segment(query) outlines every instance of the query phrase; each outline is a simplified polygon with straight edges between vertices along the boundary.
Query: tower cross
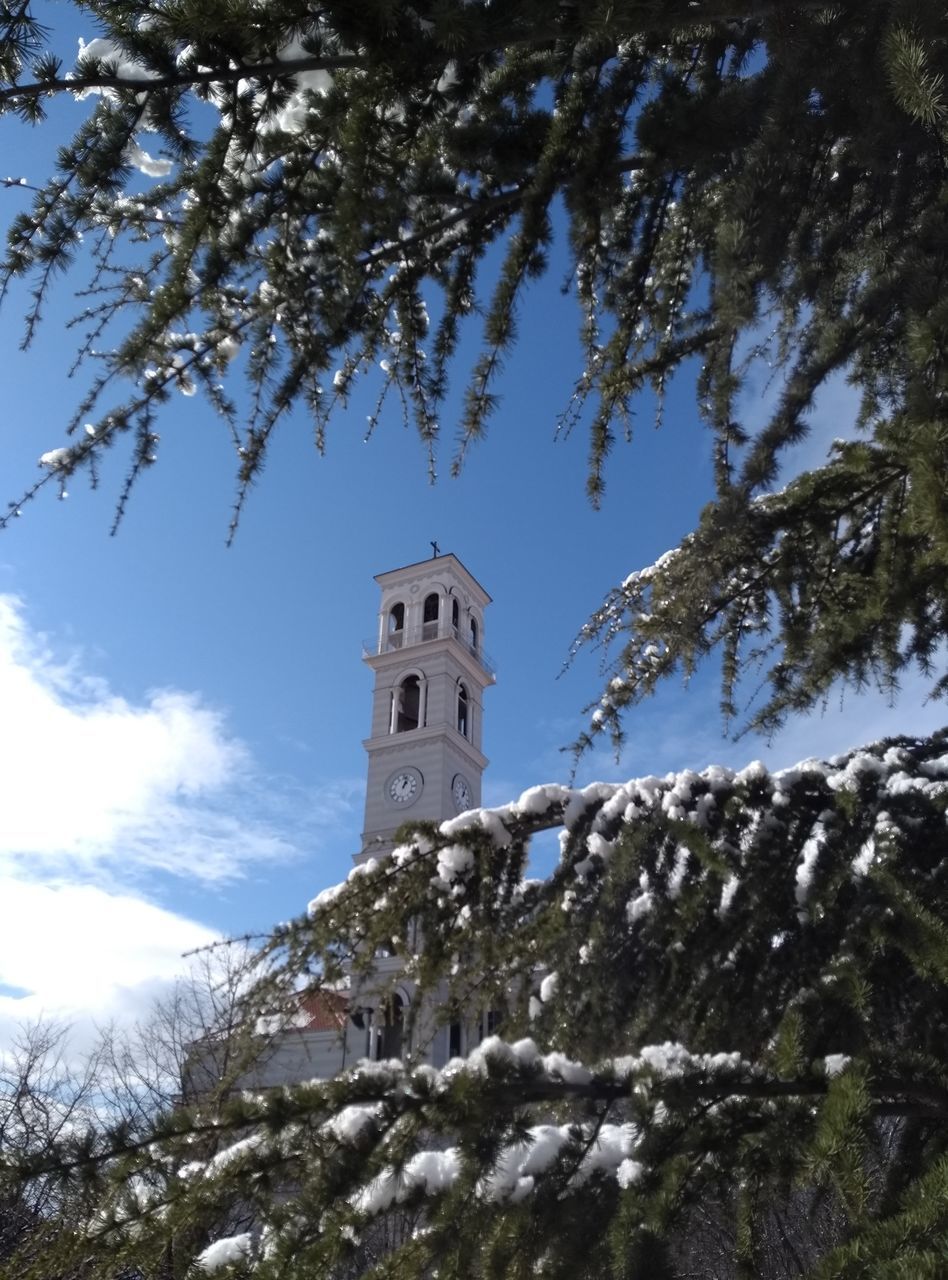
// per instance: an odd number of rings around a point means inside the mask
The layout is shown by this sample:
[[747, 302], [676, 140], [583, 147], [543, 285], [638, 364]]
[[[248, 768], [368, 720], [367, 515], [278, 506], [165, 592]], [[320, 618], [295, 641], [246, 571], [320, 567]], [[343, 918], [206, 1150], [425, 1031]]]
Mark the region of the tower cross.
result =
[[431, 541], [430, 544], [433, 549], [433, 558], [437, 558], [440, 553], [440, 549], [438, 543], [435, 541]]

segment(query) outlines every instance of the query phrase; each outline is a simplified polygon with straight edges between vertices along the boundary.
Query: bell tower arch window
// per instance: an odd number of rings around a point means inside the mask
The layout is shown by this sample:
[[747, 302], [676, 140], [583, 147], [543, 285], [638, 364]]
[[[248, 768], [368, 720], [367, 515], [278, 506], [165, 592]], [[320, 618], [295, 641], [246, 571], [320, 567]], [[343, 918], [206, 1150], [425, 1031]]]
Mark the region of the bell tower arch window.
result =
[[478, 651], [478, 626], [476, 618], [471, 615], [469, 626], [469, 640], [470, 650], [476, 655]]
[[454, 636], [458, 636], [459, 632], [460, 614], [460, 608], [458, 600], [455, 597], [452, 601], [452, 627]]
[[459, 733], [466, 738], [470, 738], [471, 718], [470, 700], [467, 689], [463, 683], [459, 683], [457, 691], [457, 728]]
[[440, 613], [440, 596], [436, 593], [431, 593], [424, 599], [423, 610], [422, 640], [437, 639]]
[[390, 733], [407, 732], [424, 726], [424, 712], [425, 690], [422, 679], [415, 672], [405, 676], [392, 691], [390, 727]]
[[389, 611], [387, 628], [388, 634], [387, 639], [389, 648], [400, 648], [403, 642], [404, 635], [405, 605], [401, 602], [395, 602]]

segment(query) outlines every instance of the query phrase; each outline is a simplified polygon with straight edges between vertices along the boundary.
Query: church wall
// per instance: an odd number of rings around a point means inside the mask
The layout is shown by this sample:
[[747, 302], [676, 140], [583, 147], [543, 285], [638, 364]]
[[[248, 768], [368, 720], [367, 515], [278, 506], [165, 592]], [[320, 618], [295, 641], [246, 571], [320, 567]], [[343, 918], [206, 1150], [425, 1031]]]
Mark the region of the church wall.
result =
[[287, 1031], [278, 1036], [259, 1057], [252, 1070], [239, 1081], [240, 1088], [267, 1088], [314, 1079], [327, 1079], [343, 1069], [346, 1057], [342, 1035], [336, 1031]]

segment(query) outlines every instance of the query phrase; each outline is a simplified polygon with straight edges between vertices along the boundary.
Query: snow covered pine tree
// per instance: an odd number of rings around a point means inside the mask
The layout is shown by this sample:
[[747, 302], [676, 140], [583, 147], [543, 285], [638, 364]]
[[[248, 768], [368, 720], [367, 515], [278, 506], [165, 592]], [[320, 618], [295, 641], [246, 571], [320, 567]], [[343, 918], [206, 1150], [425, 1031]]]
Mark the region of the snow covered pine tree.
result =
[[[171, 393], [201, 387], [234, 430], [241, 504], [275, 429], [297, 402], [310, 408], [320, 443], [355, 379], [381, 367], [380, 398], [395, 387], [435, 460], [439, 410], [465, 318], [485, 312], [485, 348], [469, 381], [458, 462], [485, 430], [524, 283], [545, 269], [563, 209], [580, 319], [580, 373], [562, 427], [590, 426], [590, 497], [598, 499], [617, 424], [629, 423], [638, 396], [697, 366], [697, 404], [711, 431], [718, 495], [679, 549], [619, 587], [580, 638], [624, 641], [587, 733], [621, 735], [623, 713], [667, 676], [722, 648], [724, 715], [734, 716], [741, 673], [762, 668], [764, 694], [749, 721], [768, 730], [823, 698], [837, 679], [891, 688], [916, 663], [941, 694], [948, 615], [948, 194], [944, 161], [948, 17], [934, 0], [641, 0], [324, 3], [316, 16], [302, 0], [85, 4], [98, 29], [68, 78], [27, 0], [0, 4], [0, 107], [36, 122], [54, 94], [83, 96], [91, 111], [51, 179], [12, 224], [3, 276], [35, 280], [31, 333], [58, 267], [87, 261], [79, 236], [104, 231], [87, 346], [119, 334], [75, 419], [73, 442], [43, 454], [44, 478], [19, 501], [94, 465], [103, 448], [130, 439], [129, 487], [155, 460], [158, 412]], [[44, 1257], [8, 1261], [3, 1274], [47, 1280], [81, 1260], [84, 1275], [182, 1276], [200, 1264], [290, 1280], [368, 1270], [391, 1276], [943, 1276], [948, 1251], [946, 741], [895, 741], [779, 775], [715, 770], [575, 793], [542, 787], [508, 808], [417, 834], [273, 940], [271, 978], [248, 999], [248, 1028], [297, 988], [394, 946], [422, 985], [449, 980], [455, 1001], [506, 1009], [504, 1036], [442, 1074], [391, 1063], [261, 1097], [235, 1096], [213, 1114], [175, 1110], [151, 1130], [77, 1134], [36, 1163], [75, 1183], [70, 1223], [51, 1222]], [[826, 464], [771, 494], [785, 448], [805, 435], [807, 411], [832, 375], [845, 376], [861, 400], [854, 438], [834, 444]], [[523, 879], [530, 833], [557, 821], [565, 829], [561, 865], [542, 884]], [[781, 391], [766, 422], [742, 422], [739, 397], [761, 365]], [[366, 1245], [387, 1215], [422, 1206], [417, 1229], [381, 1253]], [[246, 372], [255, 406], [244, 423], [219, 380], [229, 366]], [[503, 269], [486, 286], [477, 269], [493, 244], [505, 246]], [[412, 955], [405, 920], [420, 920], [427, 945]], [[141, 131], [157, 136], [159, 159], [143, 151]], [[133, 166], [156, 179], [143, 192]]]
[[[88, 104], [89, 116], [9, 230], [0, 294], [19, 276], [33, 281], [27, 341], [62, 267], [92, 270], [81, 355], [104, 361], [71, 423], [72, 442], [42, 452], [42, 475], [0, 518], [7, 525], [39, 491], [95, 468], [103, 450], [128, 440], [132, 450], [119, 516], [137, 479], [157, 462], [159, 412], [172, 393], [202, 391], [232, 429], [238, 482], [235, 522], [274, 432], [297, 404], [308, 408], [319, 447], [357, 378], [381, 379], [370, 433], [390, 393], [418, 429], [434, 472], [447, 379], [465, 325], [484, 317], [484, 350], [469, 378], [455, 467], [487, 428], [523, 288], [552, 261], [568, 265], [580, 322], [579, 374], [560, 428], [590, 428], [589, 496], [598, 501], [616, 429], [658, 401], [676, 373], [695, 382], [697, 408], [710, 430], [718, 494], [675, 556], [619, 589], [581, 638], [629, 637], [589, 731], [621, 735], [621, 712], [670, 673], [723, 646], [723, 712], [736, 715], [736, 685], [747, 663], [763, 670], [765, 697], [749, 720], [769, 730], [823, 698], [836, 679], [895, 687], [907, 664], [929, 667], [948, 629], [948, 373], [948, 195], [944, 165], [948, 19], [936, 0], [620, 0], [435, 3], [327, 0], [316, 19], [305, 0], [181, 0], [156, 7], [137, 0], [82, 5], [97, 29], [67, 74], [56, 39], [22, 0], [0, 2], [0, 111], [43, 128], [48, 101], [65, 94]], [[784, 450], [804, 437], [813, 400], [833, 376], [848, 380], [860, 409], [823, 465], [773, 494]], [[741, 421], [759, 376], [778, 390], [759, 422]], [[246, 415], [227, 391], [227, 374], [247, 379]], [[500, 272], [481, 267], [492, 245], [504, 250]]]
[[[297, 1280], [319, 1275], [467, 1276], [941, 1276], [948, 1242], [948, 1069], [945, 815], [948, 802], [948, 739], [900, 740], [773, 774], [758, 764], [737, 773], [720, 767], [587, 788], [537, 787], [506, 808], [474, 811], [409, 837], [388, 858], [356, 868], [346, 884], [320, 894], [304, 917], [274, 935], [271, 974], [248, 998], [248, 1020], [283, 1004], [302, 981], [335, 979], [347, 963], [369, 972], [375, 947], [394, 948], [423, 990], [448, 982], [445, 1018], [476, 1003], [503, 1011], [503, 1033], [441, 1071], [394, 1061], [359, 1064], [333, 1079], [172, 1111], [146, 1132], [76, 1134], [35, 1166], [77, 1181], [72, 1203], [88, 1205], [88, 1218], [50, 1224], [50, 1246], [33, 1265], [8, 1264], [2, 1276], [45, 1277], [83, 1261], [83, 1275], [185, 1275], [191, 1267]], [[563, 827], [561, 862], [548, 879], [523, 879], [530, 835], [554, 825]], [[420, 1208], [417, 1228], [379, 1252], [379, 1225]], [[419, 922], [427, 945], [416, 954], [405, 921]]]

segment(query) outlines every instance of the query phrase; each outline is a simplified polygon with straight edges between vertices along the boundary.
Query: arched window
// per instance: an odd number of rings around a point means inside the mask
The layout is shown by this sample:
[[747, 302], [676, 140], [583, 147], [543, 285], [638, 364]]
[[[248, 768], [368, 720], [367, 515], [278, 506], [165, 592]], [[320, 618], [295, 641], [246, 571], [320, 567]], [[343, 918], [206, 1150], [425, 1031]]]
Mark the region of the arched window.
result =
[[457, 636], [459, 631], [460, 612], [458, 600], [456, 598], [452, 600], [452, 626], [454, 635]]
[[399, 602], [392, 606], [388, 619], [388, 647], [392, 649], [401, 647], [403, 639], [404, 631], [405, 607], [403, 603]]
[[458, 685], [457, 706], [457, 730], [465, 737], [469, 737], [470, 719], [469, 698], [465, 684], [461, 683]]
[[428, 640], [437, 638], [440, 609], [440, 599], [437, 593], [431, 593], [425, 599], [423, 609], [423, 617], [422, 640]]
[[421, 683], [417, 675], [412, 674], [405, 677], [393, 692], [391, 726], [391, 732], [398, 733], [417, 729], [422, 722], [422, 692]]
[[378, 1030], [378, 1059], [383, 1060], [401, 1057], [402, 1052], [404, 1021], [404, 1000], [396, 991], [386, 1002], [381, 1011], [381, 1025]]
[[473, 653], [477, 655], [478, 647], [478, 627], [476, 619], [472, 616], [470, 619], [470, 648]]

